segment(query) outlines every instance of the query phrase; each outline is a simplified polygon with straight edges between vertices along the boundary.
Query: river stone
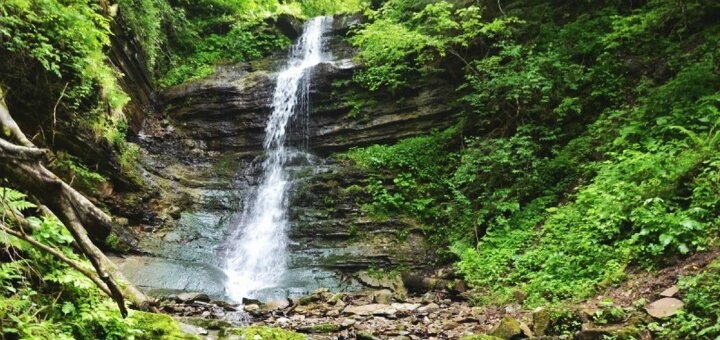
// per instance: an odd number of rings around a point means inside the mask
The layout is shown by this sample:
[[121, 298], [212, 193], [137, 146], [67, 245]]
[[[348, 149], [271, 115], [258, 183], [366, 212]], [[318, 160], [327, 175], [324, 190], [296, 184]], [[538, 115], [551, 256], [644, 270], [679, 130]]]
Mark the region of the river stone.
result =
[[271, 311], [284, 309], [290, 306], [290, 301], [286, 300], [275, 300], [261, 305], [261, 310], [264, 311]]
[[547, 335], [545, 334], [550, 324], [551, 317], [550, 313], [547, 309], [541, 308], [537, 308], [533, 313], [533, 327], [535, 335], [539, 337]]
[[393, 295], [391, 291], [387, 289], [381, 289], [383, 290], [378, 290], [373, 292], [372, 294], [373, 302], [380, 304], [391, 304], [392, 302], [392, 297]]
[[672, 297], [676, 294], [678, 293], [679, 289], [677, 286], [671, 286], [660, 293], [661, 296], [666, 297]]
[[344, 314], [353, 314], [363, 316], [373, 315], [386, 316], [392, 316], [398, 311], [390, 305], [382, 304], [366, 304], [368, 305], [354, 306], [350, 306], [346, 307], [343, 311]]
[[340, 325], [342, 326], [340, 327], [347, 328], [353, 326], [356, 322], [357, 321], [351, 318], [346, 318], [344, 319], [343, 319]]
[[250, 305], [245, 305], [244, 308], [245, 311], [251, 313], [259, 312], [260, 311], [260, 307], [256, 304], [248, 304]]
[[648, 314], [656, 318], [663, 318], [671, 316], [676, 314], [684, 305], [682, 301], [675, 298], [663, 298], [645, 306], [645, 310], [646, 310]]
[[300, 327], [298, 331], [302, 333], [332, 333], [340, 331], [340, 326], [333, 324], [329, 323], [320, 324]]
[[391, 306], [397, 310], [399, 312], [406, 312], [413, 311], [417, 310], [420, 306], [420, 304], [406, 303], [392, 303]]
[[198, 292], [184, 292], [177, 295], [178, 300], [182, 301], [183, 302], [191, 302], [196, 301], [209, 302], [210, 298], [207, 294]]
[[502, 320], [489, 334], [496, 337], [506, 339], [510, 339], [522, 334], [521, 326], [519, 322], [514, 318], [509, 316], [505, 316]]

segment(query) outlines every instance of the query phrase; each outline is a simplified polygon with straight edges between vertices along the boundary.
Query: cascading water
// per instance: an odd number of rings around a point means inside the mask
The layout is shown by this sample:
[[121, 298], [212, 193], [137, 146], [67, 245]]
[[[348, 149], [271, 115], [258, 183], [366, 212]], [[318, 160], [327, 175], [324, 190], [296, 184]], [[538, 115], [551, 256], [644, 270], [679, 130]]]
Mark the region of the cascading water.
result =
[[259, 185], [246, 200], [247, 204], [239, 223], [229, 240], [224, 269], [228, 277], [227, 290], [230, 297], [237, 301], [259, 290], [276, 286], [283, 276], [286, 268], [287, 228], [287, 203], [288, 177], [284, 166], [291, 156], [291, 151], [286, 145], [286, 132], [291, 118], [308, 110], [309, 70], [323, 60], [323, 34], [331, 23], [332, 17], [316, 17], [307, 22], [302, 35], [290, 51], [288, 63], [285, 69], [279, 73], [272, 103], [272, 113], [267, 122], [264, 141], [265, 158], [262, 164], [262, 178]]

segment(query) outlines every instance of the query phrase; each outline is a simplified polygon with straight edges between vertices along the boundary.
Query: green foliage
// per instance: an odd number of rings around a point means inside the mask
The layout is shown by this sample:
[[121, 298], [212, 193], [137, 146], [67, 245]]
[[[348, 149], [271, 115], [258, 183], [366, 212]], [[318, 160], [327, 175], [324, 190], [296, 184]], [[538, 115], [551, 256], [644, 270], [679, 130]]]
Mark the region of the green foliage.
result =
[[[154, 339], [161, 337], [176, 339], [188, 337], [180, 333], [178, 325], [168, 316], [136, 312], [131, 312], [129, 319], [123, 319], [115, 303], [96, 287], [94, 283], [77, 271], [50, 255], [13, 236], [0, 232], [0, 243], [3, 247], [0, 263], [0, 330], [5, 337], [29, 339], [127, 339], [131, 338]], [[55, 248], [74, 261], [92, 270], [91, 263], [74, 252], [73, 243], [74, 239], [62, 224], [55, 217], [45, 216], [39, 217], [31, 216], [33, 205], [25, 200], [25, 195], [11, 189], [0, 188], [0, 212], [8, 208], [23, 211], [30, 223], [34, 225], [32, 236], [35, 240]], [[2, 221], [6, 226], [12, 221]]]
[[464, 7], [454, 5], [447, 1], [419, 2], [403, 0], [386, 1], [380, 9], [369, 13], [372, 22], [357, 30], [351, 40], [354, 45], [361, 47], [357, 57], [367, 68], [355, 74], [355, 80], [371, 90], [388, 89], [392, 91], [408, 87], [411, 81], [438, 72], [437, 63], [449, 56], [467, 62], [465, 58], [467, 52], [489, 42], [507, 38], [512, 35], [513, 27], [521, 21], [513, 17], [498, 18], [489, 22], [482, 21], [482, 9], [474, 5]]
[[301, 0], [299, 1], [302, 12], [305, 16], [310, 17], [348, 13], [359, 12], [363, 9], [368, 6], [367, 1], [365, 0], [346, 0], [342, 1], [328, 0]]
[[0, 202], [3, 204], [0, 204], [0, 212], [11, 211], [16, 211], [21, 212], [36, 207], [36, 205], [30, 202], [26, 201], [27, 195], [13, 189], [4, 187], [0, 187]]
[[[377, 218], [400, 215], [420, 220], [433, 241], [450, 246], [459, 261], [455, 264], [478, 293], [475, 302], [498, 304], [512, 300], [517, 288], [529, 293], [524, 302], [529, 307], [589, 297], [600, 288], [625, 279], [628, 268], [651, 270], [693, 253], [707, 250], [719, 245], [718, 130], [720, 114], [720, 83], [718, 43], [720, 26], [710, 18], [720, 9], [717, 5], [699, 1], [682, 2], [650, 1], [639, 7], [602, 3], [556, 7], [549, 2], [519, 1], [499, 17], [479, 16], [485, 12], [472, 6], [436, 1], [422, 3], [391, 0], [370, 15], [373, 22], [361, 28], [353, 39], [367, 68], [354, 78], [370, 89], [398, 89], [431, 74], [444, 72], [442, 65], [463, 65], [456, 98], [449, 99], [464, 113], [457, 128], [401, 141], [394, 145], [355, 149], [346, 154], [358, 165], [371, 171], [372, 179], [365, 189], [374, 200], [367, 208]], [[620, 317], [620, 310], [608, 310], [598, 317], [608, 323]]]
[[138, 158], [140, 155], [140, 148], [136, 144], [130, 143], [124, 143], [120, 150], [119, 158], [118, 158], [120, 166], [124, 174], [125, 174], [132, 180], [136, 183], [142, 183], [142, 178], [141, 178], [137, 168], [138, 166]]
[[[110, 31], [109, 18], [102, 14], [99, 6], [92, 1], [80, 0], [67, 1], [47, 0], [13, 0], [0, 3], [0, 54], [3, 54], [8, 65], [0, 65], [4, 69], [10, 70], [4, 80], [11, 84], [18, 84], [28, 86], [26, 77], [28, 72], [37, 72], [34, 65], [48, 73], [50, 92], [56, 91], [54, 100], [64, 98], [61, 108], [87, 122], [101, 121], [105, 127], [100, 132], [113, 131], [124, 119], [121, 109], [130, 100], [117, 83], [118, 74], [107, 62], [105, 51], [110, 42]], [[77, 111], [94, 112], [91, 114], [76, 114]], [[32, 93], [33, 89], [20, 88], [19, 91], [28, 91]], [[100, 108], [104, 110], [93, 111], [93, 108]], [[19, 68], [22, 75], [16, 74]], [[66, 84], [58, 86], [51, 83]], [[49, 93], [40, 93], [43, 97]], [[105, 136], [102, 132], [98, 137]]]
[[163, 21], [170, 21], [173, 19], [166, 16], [172, 15], [172, 9], [165, 0], [118, 0], [119, 13], [124, 24], [126, 25], [129, 32], [139, 39], [141, 47], [146, 55], [148, 68], [152, 69], [156, 64], [162, 45], [168, 43], [162, 27]]
[[[163, 87], [171, 86], [210, 75], [214, 72], [217, 64], [256, 60], [287, 47], [291, 43], [272, 23], [274, 19], [283, 14], [301, 18], [359, 11], [367, 5], [363, 0], [334, 1], [324, 0], [307, 0], [284, 2], [275, 0], [229, 1], [210, 0], [173, 2], [171, 6], [164, 0], [124, 0], [125, 6], [121, 1], [121, 13], [124, 6], [130, 18], [128, 20], [133, 31], [139, 32], [148, 53], [151, 65], [162, 49], [172, 51], [156, 67], [158, 75], [158, 84]], [[165, 32], [158, 32], [158, 25], [167, 28]], [[159, 11], [161, 20], [157, 20]]]
[[178, 54], [170, 59], [168, 72], [158, 81], [161, 86], [172, 86], [189, 80], [198, 79], [214, 73], [214, 65], [222, 62], [229, 63], [259, 59], [274, 51], [284, 48], [289, 44], [289, 40], [277, 31], [270, 28], [265, 21], [257, 19], [246, 20], [231, 24], [229, 32], [222, 34], [211, 33], [207, 34], [198, 32], [203, 38], [193, 44], [191, 48]]
[[155, 339], [172, 340], [187, 339], [199, 339], [197, 336], [186, 334], [181, 331], [177, 322], [173, 320], [170, 316], [162, 314], [150, 313], [138, 311], [131, 311], [128, 318], [128, 322], [141, 331], [137, 332], [136, 339], [142, 339], [153, 340]]
[[258, 339], [281, 340], [305, 340], [306, 336], [298, 333], [278, 328], [252, 326], [254, 327], [248, 327], [228, 330], [225, 335], [237, 335], [247, 339], [253, 339], [258, 338]]
[[97, 192], [97, 186], [106, 181], [105, 177], [98, 173], [89, 169], [80, 159], [71, 155], [63, 154], [59, 154], [60, 158], [54, 165], [53, 170], [65, 177], [70, 185], [77, 187], [86, 192], [93, 193]]

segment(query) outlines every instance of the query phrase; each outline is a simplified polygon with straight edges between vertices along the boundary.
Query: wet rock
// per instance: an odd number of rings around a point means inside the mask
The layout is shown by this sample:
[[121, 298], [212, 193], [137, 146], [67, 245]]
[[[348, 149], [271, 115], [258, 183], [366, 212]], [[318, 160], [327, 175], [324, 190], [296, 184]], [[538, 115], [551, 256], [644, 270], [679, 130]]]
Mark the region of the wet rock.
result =
[[682, 301], [675, 298], [663, 298], [645, 306], [645, 310], [646, 310], [648, 314], [655, 318], [665, 318], [676, 314], [684, 305]]
[[509, 316], [505, 316], [502, 320], [489, 334], [496, 337], [504, 339], [511, 339], [522, 334], [520, 323], [514, 318]]
[[268, 311], [272, 311], [284, 309], [290, 306], [291, 305], [291, 301], [287, 300], [275, 300], [261, 305], [261, 310], [266, 312]]
[[249, 313], [256, 313], [260, 312], [260, 306], [259, 306], [256, 304], [250, 304], [244, 306], [244, 310]]
[[242, 298], [242, 304], [245, 305], [252, 305], [250, 304], [260, 305], [263, 303], [257, 299], [245, 298], [246, 297]]
[[203, 293], [195, 292], [184, 292], [177, 295], [178, 300], [182, 302], [192, 302], [196, 301], [209, 302], [210, 298], [207, 294]]

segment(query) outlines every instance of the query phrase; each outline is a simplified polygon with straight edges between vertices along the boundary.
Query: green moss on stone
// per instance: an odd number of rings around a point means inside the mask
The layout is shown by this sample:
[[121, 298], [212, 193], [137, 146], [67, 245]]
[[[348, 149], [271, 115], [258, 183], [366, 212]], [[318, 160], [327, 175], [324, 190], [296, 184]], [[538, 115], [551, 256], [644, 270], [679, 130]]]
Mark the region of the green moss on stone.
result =
[[475, 334], [477, 335], [472, 335], [463, 337], [461, 340], [500, 340], [503, 338], [499, 338], [494, 336], [483, 334]]
[[137, 335], [137, 339], [146, 339], [150, 340], [161, 339], [200, 339], [196, 336], [182, 332], [178, 323], [169, 316], [164, 314], [150, 313], [138, 311], [131, 311], [129, 318], [136, 328], [143, 333]]
[[264, 340], [306, 340], [306, 336], [295, 332], [284, 330], [279, 328], [261, 327], [252, 326], [254, 327], [237, 328], [228, 330], [223, 334], [223, 338], [233, 338], [233, 336], [239, 336], [246, 339], [254, 339], [257, 337]]

